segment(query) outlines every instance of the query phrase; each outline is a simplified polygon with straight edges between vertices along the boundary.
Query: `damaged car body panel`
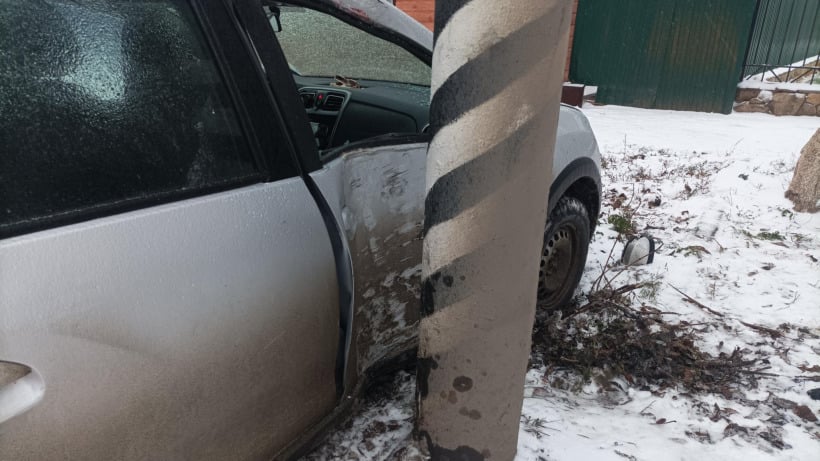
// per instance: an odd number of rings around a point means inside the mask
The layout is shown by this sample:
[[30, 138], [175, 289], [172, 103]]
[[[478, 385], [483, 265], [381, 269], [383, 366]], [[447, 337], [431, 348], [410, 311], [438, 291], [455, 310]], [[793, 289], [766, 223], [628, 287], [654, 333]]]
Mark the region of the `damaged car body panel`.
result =
[[353, 334], [348, 374], [354, 381], [348, 381], [348, 388], [355, 384], [355, 378], [362, 375], [376, 363], [414, 347], [416, 341], [421, 268], [421, 235], [424, 207], [424, 178], [427, 144], [423, 143], [402, 144], [368, 148], [353, 148], [312, 175], [323, 191], [334, 191], [326, 194], [334, 198], [340, 193], [337, 214], [346, 234], [354, 270], [354, 297]]

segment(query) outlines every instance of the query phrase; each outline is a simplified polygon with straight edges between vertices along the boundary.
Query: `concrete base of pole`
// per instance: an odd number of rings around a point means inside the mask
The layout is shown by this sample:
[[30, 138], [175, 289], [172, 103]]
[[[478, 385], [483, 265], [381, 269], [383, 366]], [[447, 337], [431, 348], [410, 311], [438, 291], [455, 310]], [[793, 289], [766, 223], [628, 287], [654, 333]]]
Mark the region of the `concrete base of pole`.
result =
[[571, 0], [479, 0], [437, 2], [431, 121], [434, 133], [428, 158], [423, 275], [424, 279], [418, 374], [418, 438], [433, 460], [512, 460], [515, 455], [536, 298], [538, 268], [543, 237], [562, 82], [571, 16]]

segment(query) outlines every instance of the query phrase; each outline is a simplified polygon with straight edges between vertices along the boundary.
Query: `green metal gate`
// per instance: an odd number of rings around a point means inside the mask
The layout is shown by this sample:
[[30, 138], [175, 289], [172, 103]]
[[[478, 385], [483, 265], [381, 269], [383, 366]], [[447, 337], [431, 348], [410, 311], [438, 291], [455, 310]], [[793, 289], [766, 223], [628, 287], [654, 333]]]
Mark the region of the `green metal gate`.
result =
[[811, 78], [820, 74], [817, 64], [807, 62], [808, 58], [820, 55], [820, 0], [758, 0], [758, 7], [754, 29], [749, 46], [743, 73], [745, 78], [761, 73], [761, 80], [767, 78], [782, 79], [772, 70], [784, 67], [788, 70], [785, 80], [789, 81], [791, 76], [800, 76], [811, 71]]
[[657, 0], [649, 2], [642, 0], [579, 0], [569, 78], [574, 82], [598, 86], [597, 102], [651, 108], [730, 113], [739, 79], [751, 30], [756, 0]]

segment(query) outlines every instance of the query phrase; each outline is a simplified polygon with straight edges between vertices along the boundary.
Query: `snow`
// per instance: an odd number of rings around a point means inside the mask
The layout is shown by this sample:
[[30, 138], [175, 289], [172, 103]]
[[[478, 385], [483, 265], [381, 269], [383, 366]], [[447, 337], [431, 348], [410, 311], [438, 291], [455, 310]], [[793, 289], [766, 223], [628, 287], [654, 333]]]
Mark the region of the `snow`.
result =
[[[820, 444], [817, 424], [804, 422], [787, 410], [778, 412], [765, 402], [771, 394], [807, 406], [816, 414], [820, 406], [805, 393], [819, 383], [798, 380], [794, 377], [808, 374], [797, 367], [820, 365], [820, 252], [820, 215], [795, 214], [784, 195], [801, 149], [819, 126], [815, 119], [736, 113], [729, 115], [647, 110], [610, 106], [584, 108], [596, 134], [608, 169], [604, 173], [605, 188], [622, 193], [641, 204], [636, 213], [637, 224], [665, 243], [652, 265], [630, 269], [622, 280], [661, 280], [654, 307], [679, 314], [676, 319], [697, 323], [716, 323], [714, 316], [683, 300], [673, 286], [727, 317], [719, 322], [729, 328], [711, 328], [699, 344], [705, 350], [730, 352], [738, 345], [771, 362], [769, 372], [780, 376], [761, 380], [759, 389], [748, 390], [743, 402], [714, 395], [691, 396], [672, 391], [660, 396], [627, 387], [616, 403], [602, 398], [597, 387], [588, 385], [578, 395], [544, 386], [543, 370], [530, 370], [526, 395], [538, 388], [538, 396], [525, 399], [524, 418], [540, 418], [557, 430], [546, 430], [540, 440], [530, 432], [521, 431], [518, 459], [648, 459], [797, 460], [818, 459]], [[790, 448], [780, 450], [756, 436], [724, 436], [727, 419], [709, 420], [714, 405], [738, 411], [727, 418], [740, 426], [761, 430], [775, 426], [766, 420], [779, 414], [785, 416], [782, 439]], [[600, 234], [593, 243], [582, 290], [599, 274], [616, 235], [602, 219]], [[776, 342], [740, 322], [774, 328], [785, 323], [808, 328], [815, 337], [799, 337], [794, 327]], [[700, 245], [710, 253], [686, 256], [674, 250]], [[686, 432], [707, 434], [712, 443], [697, 441]], [[780, 241], [755, 238], [763, 232], [784, 238]], [[648, 199], [661, 197], [660, 207], [647, 208]], [[776, 354], [778, 350], [786, 350], [789, 363]], [[654, 424], [659, 417], [675, 423]], [[604, 218], [615, 211], [604, 206]]]
[[410, 444], [414, 416], [413, 401], [415, 386], [415, 378], [406, 372], [399, 372], [392, 382], [383, 383], [370, 390], [372, 395], [367, 404], [342, 430], [330, 435], [320, 448], [303, 458], [303, 461], [350, 460], [385, 460], [395, 455], [397, 450], [413, 450]]
[[771, 102], [773, 98], [773, 92], [769, 90], [761, 90], [758, 94], [757, 98], [762, 101], [762, 102], [767, 103]]
[[[817, 84], [801, 83], [782, 83], [775, 81], [773, 82], [768, 80], [776, 80], [778, 75], [779, 77], [800, 75], [801, 69], [795, 69], [795, 67], [800, 67], [813, 66], [820, 62], [820, 55], [815, 55], [793, 63], [789, 66], [772, 69], [744, 78], [737, 88], [757, 88], [770, 90], [799, 91], [807, 92], [816, 91], [820, 91]], [[802, 77], [798, 80], [804, 79]]]
[[585, 86], [584, 89], [584, 97], [594, 95], [597, 93], [598, 86]]
[[789, 72], [790, 68], [792, 71], [794, 67], [797, 67], [811, 65], [816, 61], [820, 60], [820, 55], [806, 57], [805, 59], [794, 62], [787, 66], [776, 68], [762, 72], [752, 76], [748, 77], [748, 79], [757, 79], [761, 80], [765, 78], [768, 74], [775, 75], [780, 75]]
[[[820, 416], [820, 402], [811, 399], [806, 391], [820, 386], [812, 367], [820, 363], [820, 215], [795, 213], [784, 195], [801, 149], [818, 127], [817, 119], [806, 117], [776, 117], [764, 114], [710, 114], [585, 105], [584, 109], [598, 138], [605, 165], [603, 183], [608, 198], [622, 193], [633, 201], [636, 225], [664, 243], [653, 264], [626, 269], [618, 281], [654, 280], [660, 282], [650, 305], [671, 313], [672, 320], [704, 325], [699, 347], [714, 354], [740, 348], [768, 369], [755, 388], [744, 388], [740, 395], [692, 394], [679, 389], [654, 392], [638, 389], [621, 380], [607, 390], [590, 383], [576, 392], [550, 387], [548, 375], [554, 371], [538, 368], [528, 371], [517, 460], [752, 460], [820, 460], [820, 425], [798, 418], [787, 401], [806, 406]], [[409, 408], [413, 386], [405, 375], [397, 377], [396, 394], [373, 401], [344, 430], [334, 435], [332, 446], [348, 440], [344, 459], [388, 459], [387, 453], [407, 445], [413, 422]], [[586, 291], [601, 272], [616, 236], [606, 218], [615, 211], [606, 199], [579, 292]], [[386, 445], [351, 454], [373, 423], [373, 415], [389, 415], [396, 436], [380, 438]], [[684, 300], [673, 287], [724, 316], [720, 318]], [[776, 340], [753, 326], [779, 329], [782, 336]], [[782, 439], [782, 448], [767, 440], [773, 434]], [[325, 459], [335, 458], [325, 445]], [[650, 207], [649, 202], [660, 198], [660, 206]]]
[[820, 85], [808, 83], [787, 83], [773, 82], [754, 80], [745, 80], [740, 82], [737, 87], [741, 89], [758, 89], [772, 91], [807, 92], [820, 92]]

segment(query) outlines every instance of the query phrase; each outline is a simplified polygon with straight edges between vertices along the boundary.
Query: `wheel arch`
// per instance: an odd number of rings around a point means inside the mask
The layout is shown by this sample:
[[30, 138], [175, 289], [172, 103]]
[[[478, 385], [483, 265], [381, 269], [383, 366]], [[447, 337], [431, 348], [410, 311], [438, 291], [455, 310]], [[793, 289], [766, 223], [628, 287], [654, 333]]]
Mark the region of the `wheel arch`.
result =
[[561, 197], [566, 196], [574, 197], [582, 202], [586, 208], [590, 218], [590, 234], [594, 234], [600, 211], [601, 193], [602, 193], [600, 173], [598, 167], [592, 159], [587, 157], [582, 157], [574, 160], [562, 170], [560, 174], [554, 180], [550, 190], [548, 214], [552, 212]]

